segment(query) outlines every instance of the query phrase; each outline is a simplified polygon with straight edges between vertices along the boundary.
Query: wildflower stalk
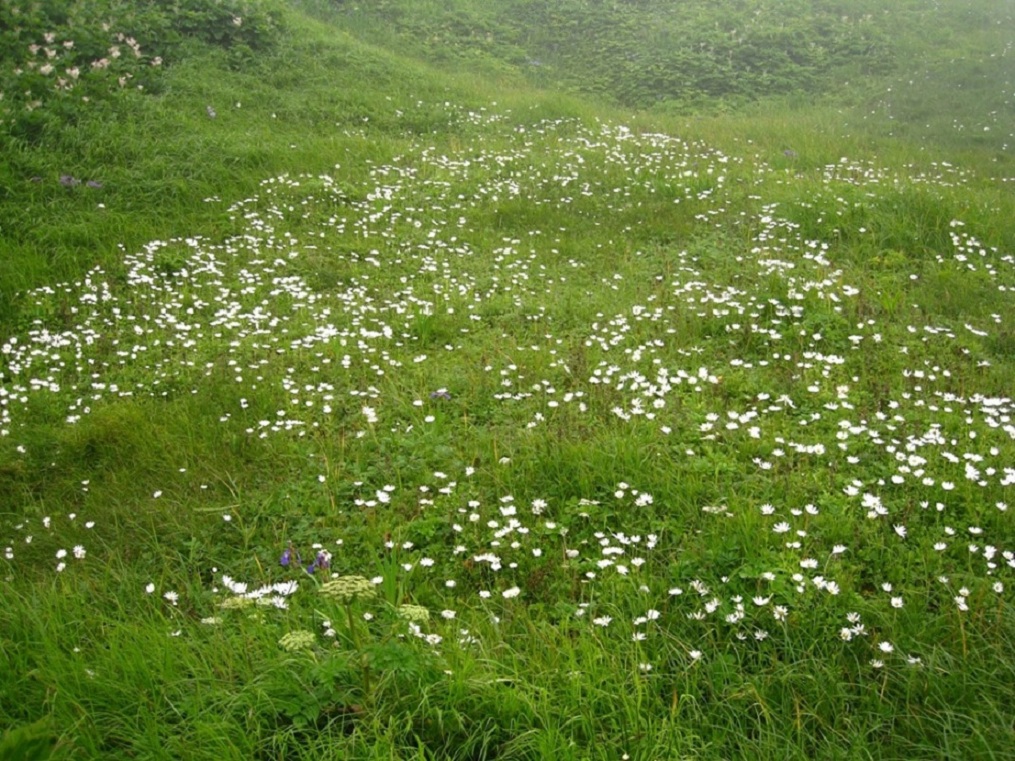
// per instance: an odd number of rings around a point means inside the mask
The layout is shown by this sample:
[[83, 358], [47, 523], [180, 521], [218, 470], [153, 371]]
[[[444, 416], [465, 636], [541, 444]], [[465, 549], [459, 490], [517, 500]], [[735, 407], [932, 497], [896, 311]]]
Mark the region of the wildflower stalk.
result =
[[359, 644], [356, 627], [355, 619], [351, 603], [344, 606], [346, 611], [350, 638], [354, 648], [359, 649]]
[[638, 713], [641, 713], [644, 700], [644, 685], [641, 670], [639, 664], [646, 661], [642, 647], [638, 644], [635, 649], [636, 655], [634, 662], [634, 679], [633, 679], [635, 695], [635, 707]]
[[1003, 596], [999, 594], [998, 597], [998, 603], [995, 628], [1000, 638], [1000, 633], [1002, 628], [1003, 614], [1003, 605], [1004, 601]]
[[401, 580], [400, 569], [397, 547], [394, 546], [387, 551], [386, 561], [382, 565], [382, 575], [383, 581], [381, 588], [384, 598], [389, 605], [396, 606], [403, 597], [403, 584]]
[[346, 576], [330, 580], [321, 586], [321, 592], [324, 596], [332, 599], [345, 608], [349, 632], [348, 635], [353, 648], [358, 652], [363, 673], [364, 700], [371, 703], [372, 697], [371, 675], [368, 656], [365, 652], [361, 652], [357, 626], [353, 609], [356, 600], [372, 599], [375, 595], [372, 583], [364, 577], [358, 576]]
[[361, 651], [357, 625], [355, 619], [352, 602], [349, 602], [344, 606], [346, 611], [350, 639], [354, 649], [358, 654], [363, 675], [364, 702], [368, 703], [372, 703], [372, 697], [371, 674], [369, 658], [366, 653]]
[[[337, 505], [334, 491], [329, 485], [326, 490], [332, 513], [333, 514], [337, 513]], [[325, 474], [328, 481], [330, 483], [332, 472], [331, 466], [327, 454], [322, 448], [322, 456], [325, 467]]]

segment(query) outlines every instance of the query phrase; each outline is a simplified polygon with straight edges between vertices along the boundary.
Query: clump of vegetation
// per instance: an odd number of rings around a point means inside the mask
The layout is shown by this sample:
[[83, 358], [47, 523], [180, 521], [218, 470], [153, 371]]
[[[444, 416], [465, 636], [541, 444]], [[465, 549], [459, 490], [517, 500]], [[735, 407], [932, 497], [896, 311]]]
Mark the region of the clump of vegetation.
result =
[[135, 3], [66, 1], [49, 3], [28, 0], [0, 8], [0, 134], [13, 138], [16, 143], [38, 144], [47, 132], [73, 128], [79, 114], [89, 109], [116, 108], [114, 99], [126, 91], [157, 94], [162, 86], [161, 69], [186, 55], [188, 45], [203, 44], [223, 49], [232, 65], [240, 66], [275, 48], [282, 32], [279, 6], [263, 2], [195, 0], [180, 0], [174, 3], [144, 2]]

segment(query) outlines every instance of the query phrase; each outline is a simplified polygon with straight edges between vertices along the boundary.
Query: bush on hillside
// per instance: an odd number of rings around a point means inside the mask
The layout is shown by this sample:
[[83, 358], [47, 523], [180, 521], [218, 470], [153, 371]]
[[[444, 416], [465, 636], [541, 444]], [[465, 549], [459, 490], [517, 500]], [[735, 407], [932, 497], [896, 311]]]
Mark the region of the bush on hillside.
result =
[[232, 65], [241, 67], [277, 45], [283, 29], [281, 6], [274, 0], [136, 0], [29, 0], [0, 6], [0, 135], [31, 144], [39, 143], [49, 131], [73, 124], [82, 110], [129, 93], [157, 93], [163, 68], [200, 47], [223, 49]]

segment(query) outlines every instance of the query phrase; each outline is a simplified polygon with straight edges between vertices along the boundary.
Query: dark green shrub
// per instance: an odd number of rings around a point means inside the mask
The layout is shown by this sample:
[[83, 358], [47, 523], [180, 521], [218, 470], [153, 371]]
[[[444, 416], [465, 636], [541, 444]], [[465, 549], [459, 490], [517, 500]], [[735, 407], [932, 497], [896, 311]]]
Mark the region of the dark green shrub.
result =
[[229, 64], [236, 68], [252, 64], [259, 55], [267, 54], [278, 45], [284, 30], [282, 5], [274, 0], [189, 0], [124, 2], [120, 0], [30, 0], [22, 4], [4, 4], [0, 9], [0, 135], [28, 145], [41, 143], [49, 133], [74, 124], [81, 111], [126, 93], [158, 93], [163, 68], [201, 47], [224, 50]]

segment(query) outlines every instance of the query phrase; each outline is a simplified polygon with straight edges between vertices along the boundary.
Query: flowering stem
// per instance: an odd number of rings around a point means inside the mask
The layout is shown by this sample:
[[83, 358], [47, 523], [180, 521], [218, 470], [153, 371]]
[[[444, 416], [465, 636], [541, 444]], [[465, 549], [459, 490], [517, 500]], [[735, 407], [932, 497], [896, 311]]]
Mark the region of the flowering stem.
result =
[[345, 605], [349, 630], [350, 639], [352, 640], [353, 647], [358, 650], [360, 648], [356, 631], [355, 619], [353, 613], [351, 604]]
[[999, 593], [998, 598], [998, 604], [996, 620], [996, 627], [995, 627], [1000, 635], [1002, 621], [1003, 617], [1003, 598]]
[[344, 606], [346, 610], [350, 638], [352, 642], [353, 648], [357, 651], [363, 673], [363, 680], [364, 702], [368, 704], [372, 702], [372, 697], [371, 676], [368, 655], [364, 652], [360, 652], [360, 646], [352, 603], [349, 603]]

